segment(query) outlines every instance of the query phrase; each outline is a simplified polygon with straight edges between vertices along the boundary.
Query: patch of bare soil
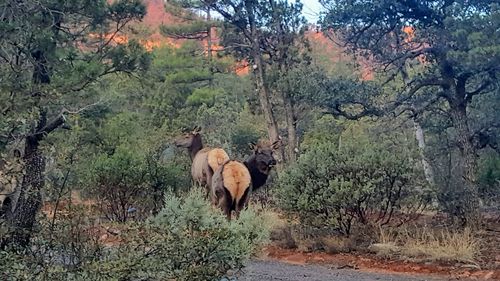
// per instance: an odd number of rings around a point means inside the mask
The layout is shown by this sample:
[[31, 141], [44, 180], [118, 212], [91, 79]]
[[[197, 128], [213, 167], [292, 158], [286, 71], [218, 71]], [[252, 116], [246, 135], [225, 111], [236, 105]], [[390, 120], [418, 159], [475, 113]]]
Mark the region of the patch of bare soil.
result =
[[357, 269], [365, 271], [380, 273], [399, 273], [429, 275], [438, 275], [456, 279], [468, 278], [474, 280], [500, 280], [500, 270], [480, 270], [472, 268], [463, 267], [463, 265], [454, 265], [431, 263], [420, 263], [408, 261], [386, 259], [371, 254], [349, 253], [329, 254], [320, 252], [304, 253], [294, 250], [284, 249], [274, 246], [269, 246], [263, 249], [262, 259], [270, 259], [298, 265], [315, 264], [329, 265], [339, 269], [346, 268]]
[[481, 256], [479, 259], [480, 264], [482, 268], [486, 268], [500, 270], [500, 214], [497, 212], [485, 213], [485, 226], [483, 230], [478, 234], [479, 238], [482, 243], [482, 247]]

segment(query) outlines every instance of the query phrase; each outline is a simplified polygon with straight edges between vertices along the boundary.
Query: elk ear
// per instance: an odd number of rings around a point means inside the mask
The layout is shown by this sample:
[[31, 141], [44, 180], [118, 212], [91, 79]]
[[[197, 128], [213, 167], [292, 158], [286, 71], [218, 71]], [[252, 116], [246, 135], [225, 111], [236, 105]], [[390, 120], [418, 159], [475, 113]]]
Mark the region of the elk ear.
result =
[[20, 150], [16, 149], [15, 148], [13, 152], [14, 156], [14, 157], [19, 158], [21, 158], [21, 154]]
[[199, 126], [195, 126], [192, 131], [193, 134], [199, 134], [201, 131], [201, 127]]
[[250, 144], [249, 142], [249, 148], [253, 151], [257, 151], [257, 146], [255, 142], [251, 142]]
[[281, 139], [278, 140], [272, 143], [271, 148], [274, 150], [276, 150], [280, 148], [281, 146]]

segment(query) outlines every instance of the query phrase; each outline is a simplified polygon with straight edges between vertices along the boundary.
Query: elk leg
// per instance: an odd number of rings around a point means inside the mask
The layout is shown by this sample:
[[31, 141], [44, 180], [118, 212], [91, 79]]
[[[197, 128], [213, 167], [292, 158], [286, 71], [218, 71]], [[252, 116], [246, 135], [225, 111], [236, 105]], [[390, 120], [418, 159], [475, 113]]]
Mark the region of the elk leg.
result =
[[206, 183], [206, 188], [207, 194], [207, 198], [209, 198], [211, 192], [212, 180], [212, 175], [211, 173], [207, 173], [206, 178], [207, 176]]
[[250, 196], [249, 197], [251, 188], [247, 188], [244, 193], [240, 200], [236, 203], [235, 209], [236, 213], [236, 218], [239, 219], [239, 217], [241, 210], [246, 208], [247, 207]]
[[234, 202], [232, 201], [234, 201], [230, 193], [227, 188], [223, 187], [222, 201], [221, 204], [222, 209], [227, 218], [228, 221], [232, 220], [231, 219], [231, 214], [233, 209], [235, 209]]

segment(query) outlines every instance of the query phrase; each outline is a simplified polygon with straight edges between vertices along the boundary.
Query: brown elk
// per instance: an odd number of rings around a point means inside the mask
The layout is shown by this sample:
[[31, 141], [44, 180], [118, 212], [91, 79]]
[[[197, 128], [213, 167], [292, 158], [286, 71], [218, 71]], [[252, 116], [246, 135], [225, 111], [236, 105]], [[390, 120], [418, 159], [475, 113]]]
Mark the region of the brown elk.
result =
[[231, 221], [231, 214], [234, 210], [238, 219], [241, 210], [247, 205], [251, 189], [251, 176], [246, 166], [238, 161], [232, 160], [226, 162], [214, 173], [212, 185], [212, 201], [213, 205], [220, 207], [226, 215], [227, 219]]
[[252, 181], [252, 190], [254, 191], [263, 186], [266, 182], [268, 178], [270, 172], [273, 167], [277, 164], [273, 154], [280, 146], [281, 142], [280, 140], [271, 143], [267, 141], [260, 140], [257, 144], [253, 143], [250, 144], [250, 149], [251, 147], [253, 153], [244, 161], [245, 166], [247, 167], [250, 173]]
[[174, 140], [174, 144], [178, 147], [182, 147], [187, 148], [191, 159], [192, 160], [191, 173], [193, 181], [199, 185], [205, 187], [208, 195], [210, 194], [210, 188], [212, 181], [212, 177], [215, 171], [224, 163], [230, 159], [228, 155], [222, 148], [204, 148], [200, 133], [201, 129], [200, 127], [195, 127], [192, 131], [184, 134]]

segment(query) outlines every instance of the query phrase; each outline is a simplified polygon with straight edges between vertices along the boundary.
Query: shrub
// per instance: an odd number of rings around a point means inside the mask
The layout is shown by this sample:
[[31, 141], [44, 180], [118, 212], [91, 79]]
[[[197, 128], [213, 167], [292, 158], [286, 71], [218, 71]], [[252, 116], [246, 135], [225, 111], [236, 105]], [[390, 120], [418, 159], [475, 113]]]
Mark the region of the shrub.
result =
[[164, 192], [172, 190], [177, 192], [183, 190], [189, 183], [190, 177], [186, 176], [185, 167], [175, 160], [162, 161], [163, 147], [134, 147], [128, 144], [121, 144], [115, 148], [112, 154], [104, 153], [99, 154], [90, 165], [88, 173], [88, 183], [92, 196], [98, 199], [102, 212], [111, 220], [124, 222], [129, 219], [131, 208], [136, 208], [136, 216], [147, 217], [151, 213], [156, 214], [163, 204]]
[[119, 146], [112, 155], [103, 154], [99, 155], [93, 164], [91, 179], [91, 183], [94, 189], [94, 193], [98, 198], [101, 204], [101, 209], [109, 219], [124, 222], [128, 219], [130, 208], [138, 203], [143, 194], [147, 194], [146, 172], [142, 155], [125, 146]]
[[99, 233], [94, 226], [80, 216], [62, 216], [61, 220], [55, 230], [51, 231], [50, 224], [42, 224], [43, 230], [36, 235], [31, 249], [24, 251], [7, 250], [0, 253], [0, 280], [7, 280], [121, 280], [217, 280], [226, 275], [228, 271], [240, 269], [256, 248], [268, 238], [267, 217], [252, 210], [246, 210], [241, 213], [239, 220], [228, 222], [221, 213], [212, 209], [200, 191], [194, 191], [184, 198], [170, 196], [165, 199], [165, 207], [157, 216], [145, 222], [122, 225], [117, 246], [105, 247], [97, 242]]
[[298, 159], [297, 164], [286, 169], [279, 179], [277, 194], [279, 204], [290, 215], [296, 215], [302, 225], [314, 228], [317, 233], [336, 230], [343, 234], [349, 235], [353, 223], [362, 223], [387, 224], [394, 220], [396, 213], [400, 222], [408, 218], [428, 203], [428, 199], [424, 195], [424, 182], [422, 178], [423, 173], [413, 168], [418, 166], [406, 152], [398, 146], [386, 144], [383, 140], [372, 142], [361, 134], [356, 137], [356, 141], [343, 140], [342, 146], [322, 142], [311, 147]]
[[212, 280], [225, 274], [229, 269], [240, 269], [256, 247], [267, 239], [269, 231], [266, 227], [267, 224], [263, 216], [259, 216], [251, 210], [247, 210], [241, 213], [240, 219], [229, 222], [218, 212], [214, 212], [209, 205], [203, 198], [203, 194], [199, 190], [189, 194], [187, 198], [169, 197], [166, 201], [165, 208], [150, 223], [150, 227], [157, 233], [161, 233], [162, 239], [157, 239], [158, 244], [151, 245], [152, 249], [158, 250], [160, 254], [153, 257], [155, 264], [168, 272], [166, 277], [181, 280]]
[[491, 155], [486, 155], [483, 157], [481, 159], [479, 167], [479, 174], [478, 179], [480, 191], [480, 195], [485, 202], [489, 204], [494, 204], [499, 202], [500, 196], [500, 156], [493, 154]]
[[130, 230], [125, 234], [126, 241], [118, 250], [113, 252], [112, 257], [106, 263], [93, 263], [91, 272], [99, 272], [100, 276], [111, 276], [120, 280], [125, 279], [139, 279], [147, 277], [151, 280], [215, 280], [225, 275], [228, 270], [242, 268], [244, 263], [249, 257], [255, 247], [267, 239], [268, 232], [264, 218], [249, 210], [242, 212], [239, 220], [228, 222], [219, 212], [215, 212], [203, 198], [203, 194], [199, 190], [191, 193], [185, 198], [172, 196], [165, 199], [165, 207], [160, 213], [146, 224]]

